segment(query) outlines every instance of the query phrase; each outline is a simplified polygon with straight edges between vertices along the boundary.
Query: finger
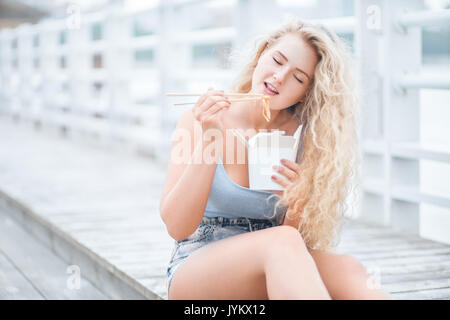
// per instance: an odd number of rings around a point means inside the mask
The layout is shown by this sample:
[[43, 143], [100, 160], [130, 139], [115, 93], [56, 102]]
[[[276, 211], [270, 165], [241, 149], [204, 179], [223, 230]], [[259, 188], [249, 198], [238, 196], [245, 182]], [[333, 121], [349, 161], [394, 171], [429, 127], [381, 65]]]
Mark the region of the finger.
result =
[[198, 106], [199, 112], [202, 113], [206, 112], [210, 107], [216, 103], [216, 98], [213, 97], [207, 94], [205, 94], [205, 98], [202, 103]]
[[199, 107], [210, 95], [210, 93], [213, 89], [213, 87], [209, 87], [206, 93], [203, 94], [200, 98], [198, 102]]
[[293, 181], [297, 178], [297, 173], [294, 171], [286, 167], [280, 166], [273, 166], [273, 170], [278, 173], [286, 177], [288, 180]]
[[222, 95], [223, 97], [224, 93], [224, 90], [216, 90], [212, 87], [209, 87], [207, 93], [206, 91], [206, 95], [210, 96], [213, 95]]
[[210, 96], [205, 100], [204, 104], [200, 106], [200, 111], [202, 112], [206, 112], [216, 104], [221, 104], [225, 103], [230, 104], [226, 102], [228, 101], [222, 97], [218, 96]]
[[222, 90], [211, 90], [213, 91], [208, 91], [207, 94], [209, 95], [213, 95], [224, 96], [224, 91]]
[[272, 175], [271, 180], [280, 185], [284, 188], [286, 188], [288, 187], [290, 183], [287, 179], [276, 175]]
[[207, 92], [202, 95], [201, 95], [196, 104], [195, 107], [200, 107], [205, 101], [208, 97], [215, 95], [222, 95], [223, 97], [224, 93], [223, 90], [215, 90], [211, 87], [209, 87]]
[[197, 107], [200, 107], [205, 101], [207, 97], [208, 99], [208, 95], [206, 93], [202, 95], [201, 95], [199, 99], [198, 98], [196, 105], [195, 103], [195, 107], [199, 108]]
[[209, 116], [213, 115], [219, 111], [223, 109], [228, 109], [230, 105], [229, 103], [225, 102], [219, 102], [217, 103], [205, 112], [205, 116]]
[[282, 165], [284, 165], [298, 174], [299, 173], [300, 165], [293, 161], [285, 159], [282, 159], [281, 162]]

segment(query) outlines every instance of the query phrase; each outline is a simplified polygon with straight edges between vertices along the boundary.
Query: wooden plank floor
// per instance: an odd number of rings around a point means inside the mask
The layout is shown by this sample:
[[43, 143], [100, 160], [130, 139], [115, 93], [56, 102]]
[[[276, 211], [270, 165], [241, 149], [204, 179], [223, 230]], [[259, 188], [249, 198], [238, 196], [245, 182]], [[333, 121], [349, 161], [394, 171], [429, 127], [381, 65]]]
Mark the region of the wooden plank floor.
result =
[[358, 259], [379, 282], [384, 289], [389, 292], [396, 299], [450, 299], [450, 246], [425, 239], [413, 235], [401, 234], [389, 228], [377, 227], [359, 222], [351, 221], [343, 230], [340, 244], [337, 251], [348, 254]]
[[[0, 190], [30, 207], [42, 217], [103, 258], [153, 292], [166, 300], [166, 269], [173, 243], [159, 216], [159, 200], [165, 176], [165, 167], [157, 164], [146, 158], [75, 141], [66, 140], [44, 133], [38, 133], [23, 125], [13, 124], [0, 118], [0, 144], [5, 147], [0, 149]], [[450, 246], [413, 236], [398, 233], [389, 229], [364, 224], [360, 222], [350, 221], [344, 228], [338, 252], [346, 253], [358, 258], [393, 297], [399, 299], [450, 299]]]
[[15, 300], [104, 300], [109, 298], [102, 293], [84, 278], [83, 274], [79, 272], [79, 284], [74, 277], [73, 266], [68, 265], [59, 257], [29, 234], [4, 212], [0, 210], [0, 299]]

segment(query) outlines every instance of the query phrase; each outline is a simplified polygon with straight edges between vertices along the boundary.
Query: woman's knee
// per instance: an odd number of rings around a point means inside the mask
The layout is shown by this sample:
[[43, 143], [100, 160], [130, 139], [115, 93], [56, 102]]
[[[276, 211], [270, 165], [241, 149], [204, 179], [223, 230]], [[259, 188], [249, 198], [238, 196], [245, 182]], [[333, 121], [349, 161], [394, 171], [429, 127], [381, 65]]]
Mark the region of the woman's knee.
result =
[[268, 245], [276, 251], [285, 250], [294, 250], [297, 252], [308, 253], [306, 246], [304, 242], [303, 238], [298, 230], [290, 226], [282, 225], [273, 228], [273, 233], [269, 240], [270, 244]]

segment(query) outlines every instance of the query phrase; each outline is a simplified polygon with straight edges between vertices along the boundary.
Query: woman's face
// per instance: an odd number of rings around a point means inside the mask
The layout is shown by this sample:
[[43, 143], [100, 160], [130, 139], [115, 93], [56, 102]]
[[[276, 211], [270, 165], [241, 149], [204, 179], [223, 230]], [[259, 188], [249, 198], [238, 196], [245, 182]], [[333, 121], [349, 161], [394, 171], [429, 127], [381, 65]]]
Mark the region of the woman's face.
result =
[[306, 93], [311, 82], [318, 59], [314, 49], [302, 39], [298, 36], [291, 34], [287, 34], [279, 39], [274, 45], [263, 52], [253, 73], [251, 93], [265, 93], [266, 84], [269, 83], [274, 90], [279, 93], [271, 97], [270, 104], [270, 108], [274, 110], [281, 110], [289, 107], [303, 100]]

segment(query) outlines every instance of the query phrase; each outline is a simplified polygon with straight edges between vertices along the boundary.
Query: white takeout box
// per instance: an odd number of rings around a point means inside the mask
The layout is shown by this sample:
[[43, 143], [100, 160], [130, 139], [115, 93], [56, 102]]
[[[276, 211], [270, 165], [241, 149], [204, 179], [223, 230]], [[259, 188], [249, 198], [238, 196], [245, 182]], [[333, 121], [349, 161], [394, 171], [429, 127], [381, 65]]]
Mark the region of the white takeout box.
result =
[[284, 188], [276, 182], [272, 181], [271, 176], [274, 175], [283, 176], [272, 169], [273, 165], [283, 166], [280, 161], [284, 159], [295, 161], [299, 144], [299, 136], [300, 130], [298, 130], [294, 136], [285, 136], [283, 131], [261, 132], [249, 139], [248, 152], [249, 189], [260, 190], [284, 190]]

